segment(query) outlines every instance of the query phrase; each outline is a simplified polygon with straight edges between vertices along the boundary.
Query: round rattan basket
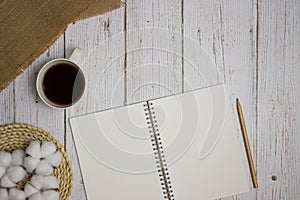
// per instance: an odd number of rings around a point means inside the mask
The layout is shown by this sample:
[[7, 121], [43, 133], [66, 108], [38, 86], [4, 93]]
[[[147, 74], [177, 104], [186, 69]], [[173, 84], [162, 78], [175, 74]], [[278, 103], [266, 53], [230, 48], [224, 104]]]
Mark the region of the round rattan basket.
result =
[[[59, 188], [60, 200], [67, 200], [71, 193], [73, 176], [72, 177], [72, 172], [71, 165], [63, 146], [54, 138], [48, 133], [43, 130], [33, 126], [24, 124], [12, 124], [10, 125], [0, 126], [0, 150], [11, 152], [16, 149], [21, 149], [25, 150], [31, 141], [37, 141], [35, 140], [44, 141], [49, 141], [54, 143], [62, 154], [63, 159], [61, 165], [54, 170], [54, 174], [57, 178], [59, 184]], [[25, 183], [31, 176], [31, 174], [27, 174], [26, 178], [18, 184], [17, 188], [23, 189]]]

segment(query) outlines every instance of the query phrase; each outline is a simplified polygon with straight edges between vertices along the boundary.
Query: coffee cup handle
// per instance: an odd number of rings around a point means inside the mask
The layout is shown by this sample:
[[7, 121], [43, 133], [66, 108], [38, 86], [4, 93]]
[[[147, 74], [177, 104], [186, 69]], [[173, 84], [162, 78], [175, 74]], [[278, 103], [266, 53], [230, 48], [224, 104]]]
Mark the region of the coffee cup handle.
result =
[[79, 48], [75, 48], [73, 52], [69, 58], [69, 60], [77, 64], [79, 64], [80, 60], [81, 61], [83, 54], [83, 49]]

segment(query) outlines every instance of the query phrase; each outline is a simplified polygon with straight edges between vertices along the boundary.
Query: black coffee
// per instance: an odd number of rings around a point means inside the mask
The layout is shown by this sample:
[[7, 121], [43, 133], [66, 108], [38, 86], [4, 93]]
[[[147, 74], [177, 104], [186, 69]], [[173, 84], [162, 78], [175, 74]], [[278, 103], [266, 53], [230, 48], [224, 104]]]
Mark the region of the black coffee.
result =
[[43, 81], [42, 85], [45, 96], [52, 102], [59, 105], [66, 106], [72, 105], [72, 103], [79, 100], [83, 94], [85, 86], [85, 80], [82, 71], [78, 69], [78, 67], [71, 64], [65, 63], [61, 63], [54, 65], [46, 71]]

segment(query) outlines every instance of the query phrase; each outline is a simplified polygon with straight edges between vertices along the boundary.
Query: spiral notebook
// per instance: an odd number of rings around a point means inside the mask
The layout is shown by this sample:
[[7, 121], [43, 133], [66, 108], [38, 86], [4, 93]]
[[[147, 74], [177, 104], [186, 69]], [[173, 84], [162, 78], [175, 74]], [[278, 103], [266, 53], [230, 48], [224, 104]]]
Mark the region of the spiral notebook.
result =
[[136, 200], [207, 200], [216, 199], [250, 191], [250, 186], [244, 157], [241, 152], [241, 142], [236, 122], [233, 117], [232, 105], [229, 103], [224, 84], [210, 87], [176, 95], [157, 99], [73, 118], [70, 121], [83, 179], [88, 200], [108, 199], [113, 200], [125, 199]]

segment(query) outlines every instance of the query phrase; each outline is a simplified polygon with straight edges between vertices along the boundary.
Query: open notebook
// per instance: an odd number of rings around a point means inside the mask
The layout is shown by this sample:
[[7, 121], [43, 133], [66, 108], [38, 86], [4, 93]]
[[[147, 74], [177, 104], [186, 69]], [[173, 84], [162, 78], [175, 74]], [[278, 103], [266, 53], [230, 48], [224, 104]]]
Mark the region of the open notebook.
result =
[[227, 98], [224, 85], [218, 85], [181, 94], [153, 100], [78, 117], [71, 118], [70, 121], [88, 199], [93, 200], [105, 199], [114, 200], [123, 199], [138, 200], [142, 199], [147, 200], [207, 200], [219, 198], [249, 191], [250, 187], [241, 152], [236, 123], [233, 118], [232, 107]]

